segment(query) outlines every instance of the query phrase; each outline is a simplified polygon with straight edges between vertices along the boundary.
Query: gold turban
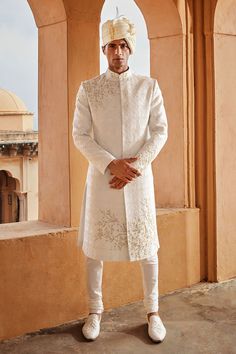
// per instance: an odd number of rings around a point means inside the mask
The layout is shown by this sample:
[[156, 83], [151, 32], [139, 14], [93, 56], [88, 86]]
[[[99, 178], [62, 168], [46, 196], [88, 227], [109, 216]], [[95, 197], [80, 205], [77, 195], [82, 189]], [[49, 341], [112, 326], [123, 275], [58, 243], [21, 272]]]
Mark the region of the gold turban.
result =
[[126, 40], [131, 52], [132, 55], [135, 51], [136, 37], [135, 33], [136, 35], [135, 27], [133, 23], [131, 23], [129, 19], [123, 16], [119, 16], [121, 17], [115, 18], [116, 19], [106, 21], [102, 26], [102, 36], [103, 46], [104, 46], [108, 43], [114, 40], [122, 39]]

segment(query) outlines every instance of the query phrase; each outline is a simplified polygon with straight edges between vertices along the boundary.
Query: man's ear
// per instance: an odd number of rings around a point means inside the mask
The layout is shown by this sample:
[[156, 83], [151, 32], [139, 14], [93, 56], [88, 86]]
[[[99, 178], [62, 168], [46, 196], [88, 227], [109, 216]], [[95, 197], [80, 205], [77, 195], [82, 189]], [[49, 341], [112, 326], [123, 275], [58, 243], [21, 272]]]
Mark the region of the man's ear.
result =
[[105, 56], [105, 46], [102, 46], [102, 51]]

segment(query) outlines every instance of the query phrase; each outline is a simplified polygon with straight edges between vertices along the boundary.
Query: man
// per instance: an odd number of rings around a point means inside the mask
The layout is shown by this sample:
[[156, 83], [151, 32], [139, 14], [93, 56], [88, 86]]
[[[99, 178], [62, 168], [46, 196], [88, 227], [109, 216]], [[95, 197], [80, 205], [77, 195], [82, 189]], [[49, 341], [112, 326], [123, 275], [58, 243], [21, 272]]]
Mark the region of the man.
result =
[[159, 342], [163, 340], [166, 334], [166, 330], [158, 314], [158, 259], [157, 252], [160, 246], [157, 231], [153, 176], [151, 164], [164, 145], [167, 139], [167, 120], [161, 92], [156, 80], [151, 78], [132, 73], [128, 65], [129, 56], [135, 51], [135, 26], [126, 18], [121, 16], [103, 23], [102, 30], [103, 45], [102, 49], [107, 59], [108, 65], [107, 71], [103, 74], [81, 83], [76, 98], [73, 126], [73, 136], [75, 145], [87, 159], [89, 163], [83, 201], [79, 232], [78, 243], [82, 248], [87, 260], [87, 281], [89, 300], [89, 315], [82, 329], [84, 336], [92, 341], [98, 337], [100, 330], [100, 323], [103, 310], [102, 291], [102, 283], [103, 261], [138, 261], [141, 267], [144, 293], [144, 305], [147, 313], [148, 327], [148, 334], [153, 341]]

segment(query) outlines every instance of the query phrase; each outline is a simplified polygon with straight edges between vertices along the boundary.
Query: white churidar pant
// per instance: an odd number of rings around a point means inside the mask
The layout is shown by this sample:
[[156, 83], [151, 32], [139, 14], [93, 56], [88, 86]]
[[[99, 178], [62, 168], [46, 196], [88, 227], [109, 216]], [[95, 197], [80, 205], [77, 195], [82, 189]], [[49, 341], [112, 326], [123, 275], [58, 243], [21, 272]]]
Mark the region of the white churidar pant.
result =
[[[158, 256], [156, 253], [152, 256], [141, 260], [139, 262], [141, 269], [143, 285], [144, 299], [143, 301], [145, 309], [147, 313], [153, 312], [157, 312], [159, 307], [158, 278]], [[104, 309], [102, 297], [102, 287], [103, 265], [103, 261], [90, 258], [91, 257], [86, 257], [87, 263], [87, 285], [89, 301], [89, 313], [102, 313]]]

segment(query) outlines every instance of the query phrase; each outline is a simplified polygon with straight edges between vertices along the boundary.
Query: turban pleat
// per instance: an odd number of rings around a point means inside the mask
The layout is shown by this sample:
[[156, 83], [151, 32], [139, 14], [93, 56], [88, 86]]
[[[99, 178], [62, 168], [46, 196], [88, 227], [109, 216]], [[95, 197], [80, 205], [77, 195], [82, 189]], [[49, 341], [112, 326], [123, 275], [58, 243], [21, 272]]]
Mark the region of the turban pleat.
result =
[[119, 16], [121, 17], [115, 18], [116, 19], [106, 21], [102, 26], [102, 36], [103, 46], [104, 46], [108, 43], [114, 40], [122, 39], [126, 40], [131, 52], [131, 54], [133, 54], [135, 50], [136, 40], [136, 34], [135, 27], [133, 23], [131, 23], [129, 19], [123, 16]]

